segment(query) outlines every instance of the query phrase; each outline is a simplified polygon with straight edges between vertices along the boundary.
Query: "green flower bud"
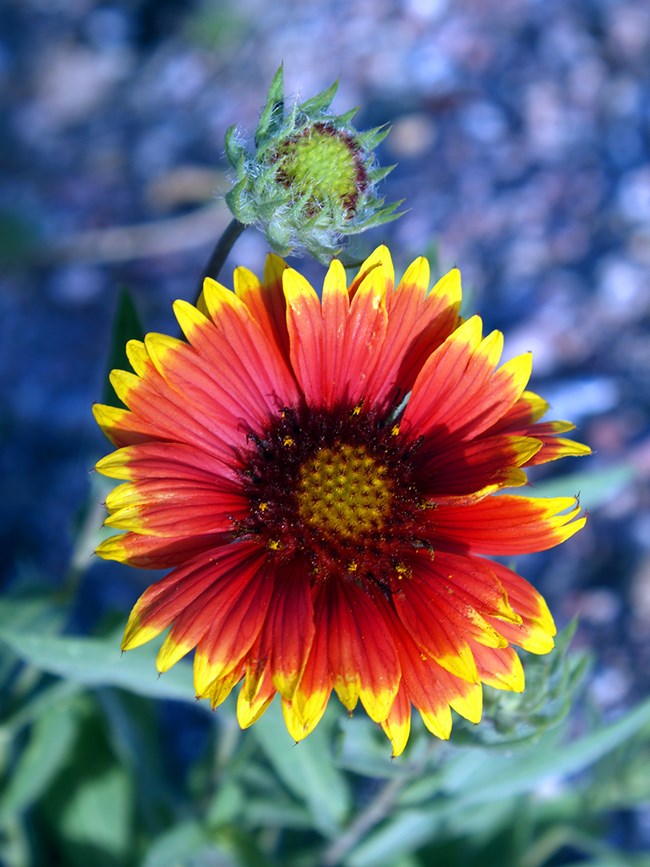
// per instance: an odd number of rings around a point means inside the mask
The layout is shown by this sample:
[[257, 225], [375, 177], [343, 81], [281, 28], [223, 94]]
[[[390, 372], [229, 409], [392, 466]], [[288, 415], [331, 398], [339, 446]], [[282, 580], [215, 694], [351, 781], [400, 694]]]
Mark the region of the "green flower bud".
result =
[[381, 168], [376, 164], [374, 150], [389, 131], [385, 126], [361, 133], [352, 126], [351, 120], [357, 110], [336, 116], [327, 113], [337, 89], [336, 84], [302, 104], [294, 104], [287, 114], [284, 103], [283, 71], [281, 66], [273, 80], [268, 97], [255, 133], [252, 152], [246, 145], [234, 126], [229, 129], [225, 140], [226, 157], [236, 172], [235, 184], [226, 196], [227, 203], [237, 220], [245, 225], [255, 224], [264, 229], [269, 245], [282, 256], [302, 248], [324, 262], [340, 251], [344, 237], [397, 218], [400, 202], [387, 205], [376, 194], [376, 186], [394, 167]]

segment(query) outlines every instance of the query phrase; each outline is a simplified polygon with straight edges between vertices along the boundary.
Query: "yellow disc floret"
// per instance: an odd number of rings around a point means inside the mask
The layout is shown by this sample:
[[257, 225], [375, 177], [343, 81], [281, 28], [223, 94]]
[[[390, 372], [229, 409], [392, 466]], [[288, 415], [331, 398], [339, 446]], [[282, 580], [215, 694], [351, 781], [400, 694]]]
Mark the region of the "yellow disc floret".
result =
[[359, 190], [358, 185], [360, 181], [365, 184], [362, 167], [357, 154], [359, 147], [352, 137], [345, 132], [323, 124], [316, 124], [282, 143], [277, 152], [278, 166], [277, 178], [286, 186], [293, 188], [297, 197], [306, 196], [312, 210], [335, 204], [350, 215], [354, 213]]
[[387, 468], [370, 455], [364, 446], [346, 444], [335, 448], [322, 448], [301, 467], [297, 494], [299, 515], [304, 521], [327, 537], [357, 538], [363, 534], [382, 530], [390, 511], [392, 496], [392, 485], [387, 476]]

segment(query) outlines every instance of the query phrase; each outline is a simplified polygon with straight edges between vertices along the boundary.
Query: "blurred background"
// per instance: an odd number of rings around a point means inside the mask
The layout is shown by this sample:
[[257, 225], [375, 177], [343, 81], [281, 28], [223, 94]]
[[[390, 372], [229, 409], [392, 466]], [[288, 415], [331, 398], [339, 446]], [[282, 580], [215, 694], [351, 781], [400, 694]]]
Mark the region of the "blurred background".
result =
[[[175, 333], [170, 301], [193, 298], [202, 267], [229, 218], [222, 196], [229, 187], [222, 140], [230, 124], [253, 130], [274, 72], [283, 62], [287, 95], [303, 100], [340, 79], [334, 110], [361, 107], [355, 122], [360, 130], [389, 122], [393, 129], [379, 150], [382, 164], [398, 164], [381, 189], [388, 201], [405, 198], [406, 215], [355, 243], [359, 255], [387, 240], [400, 272], [417, 254], [430, 254], [439, 273], [460, 265], [470, 308], [482, 314], [488, 327], [505, 330], [507, 355], [533, 350], [534, 388], [552, 403], [551, 418], [570, 418], [596, 456], [545, 469], [534, 478], [542, 493], [582, 494], [591, 514], [586, 529], [562, 548], [518, 564], [545, 594], [560, 626], [580, 617], [574, 647], [594, 652], [586, 697], [606, 719], [615, 719], [650, 692], [650, 9], [647, 0], [326, 0], [192, 0], [115, 0], [5, 0], [0, 7], [0, 444], [2, 564], [5, 589], [75, 586], [71, 633], [92, 633], [122, 621], [151, 576], [94, 560], [74, 543], [90, 504], [101, 523], [100, 494], [91, 488], [93, 464], [110, 449], [91, 417], [91, 404], [102, 398], [120, 286], [129, 288], [147, 330]], [[650, 847], [650, 809], [623, 809], [612, 826], [633, 851]], [[236, 263], [260, 273], [266, 252], [264, 236], [249, 229], [237, 243], [221, 279], [228, 284]], [[315, 282], [323, 278], [320, 266], [304, 261], [300, 265]], [[194, 742], [188, 736], [176, 749], [178, 768]]]

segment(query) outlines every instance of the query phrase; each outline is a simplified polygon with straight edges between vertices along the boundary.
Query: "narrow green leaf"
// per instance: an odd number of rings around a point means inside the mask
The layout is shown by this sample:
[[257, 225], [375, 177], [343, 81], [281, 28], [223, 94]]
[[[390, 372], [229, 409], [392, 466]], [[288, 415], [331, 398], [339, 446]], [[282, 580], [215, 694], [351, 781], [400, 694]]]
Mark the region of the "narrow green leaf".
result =
[[[338, 89], [339, 84], [338, 79], [326, 89], [320, 92], [313, 97], [299, 105], [299, 110], [304, 113], [313, 115], [327, 110], [331, 104]], [[356, 113], [357, 109], [353, 111]]]
[[54, 600], [50, 590], [31, 588], [23, 596], [6, 594], [4, 598], [0, 600], [0, 631], [10, 628], [14, 634], [24, 633], [28, 634], [33, 632], [41, 634], [49, 634], [59, 631], [64, 625], [66, 614]]
[[647, 700], [617, 721], [597, 729], [569, 745], [560, 742], [557, 729], [548, 732], [534, 745], [521, 750], [513, 749], [502, 755], [499, 750], [483, 754], [484, 761], [472, 770], [472, 787], [464, 786], [452, 762], [446, 769], [446, 792], [461, 794], [463, 808], [489, 800], [515, 796], [531, 791], [548, 778], [562, 778], [582, 771], [646, 727], [650, 725], [650, 700]]
[[481, 809], [500, 803], [504, 810], [512, 808], [516, 798], [534, 791], [546, 780], [561, 778], [583, 771], [613, 750], [650, 726], [650, 699], [619, 720], [601, 728], [570, 744], [563, 743], [557, 729], [546, 733], [535, 745], [501, 751], [481, 748], [454, 750], [448, 747], [450, 759], [440, 771], [440, 797], [427, 808], [402, 810], [363, 841], [348, 858], [349, 867], [382, 867], [393, 863], [394, 859], [406, 851], [413, 851], [438, 836], [463, 832], [468, 826], [468, 817], [476, 815], [479, 820]]
[[20, 755], [6, 786], [0, 797], [0, 823], [28, 808], [41, 796], [67, 759], [78, 732], [80, 717], [79, 713], [80, 705], [75, 701], [66, 701], [57, 706], [50, 706], [36, 721], [32, 727], [27, 744]]
[[[197, 822], [188, 821], [176, 825], [154, 840], [153, 844], [149, 849], [142, 863], [142, 867], [177, 867], [190, 863], [196, 863], [190, 860], [205, 851], [210, 844], [210, 839], [204, 828]], [[223, 864], [220, 860], [214, 863]]]
[[246, 822], [254, 827], [258, 826], [268, 828], [309, 830], [313, 828], [313, 819], [305, 807], [277, 797], [270, 799], [252, 798], [247, 801], [245, 816]]
[[104, 392], [102, 400], [106, 404], [122, 408], [124, 405], [117, 395], [109, 380], [108, 374], [114, 369], [130, 369], [126, 354], [126, 343], [132, 339], [141, 339], [144, 335], [144, 330], [134, 302], [128, 289], [123, 287], [120, 291], [111, 339]]
[[41, 670], [89, 686], [116, 686], [138, 694], [160, 699], [173, 699], [195, 703], [191, 669], [187, 664], [179, 664], [159, 677], [154, 666], [158, 642], [121, 655], [118, 639], [88, 639], [26, 634], [16, 634], [2, 625], [0, 629], [0, 640], [7, 644], [19, 658]]
[[83, 852], [90, 848], [98, 853], [99, 863], [124, 864], [129, 848], [131, 829], [132, 790], [126, 769], [115, 763], [103, 768], [101, 772], [90, 774], [81, 780], [71, 791], [67, 792], [59, 820], [60, 830], [72, 852], [74, 862], [79, 863]]

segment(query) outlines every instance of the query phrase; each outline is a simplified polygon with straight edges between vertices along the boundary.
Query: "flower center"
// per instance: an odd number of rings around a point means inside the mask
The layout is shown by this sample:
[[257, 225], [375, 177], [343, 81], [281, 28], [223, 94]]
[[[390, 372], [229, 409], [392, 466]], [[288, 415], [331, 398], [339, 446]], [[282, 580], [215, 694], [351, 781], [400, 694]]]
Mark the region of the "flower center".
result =
[[328, 537], [342, 537], [353, 539], [372, 531], [381, 531], [390, 512], [392, 496], [391, 483], [387, 476], [387, 468], [370, 455], [365, 446], [343, 444], [335, 448], [322, 448], [301, 466], [297, 492], [298, 511], [302, 520]]
[[236, 538], [255, 538], [277, 561], [301, 560], [312, 581], [325, 581], [337, 576], [386, 588], [401, 580], [408, 571], [406, 559], [410, 551], [429, 546], [423, 531], [422, 519], [426, 506], [419, 489], [419, 441], [404, 437], [394, 416], [364, 410], [361, 404], [354, 407], [341, 406], [330, 410], [285, 407], [271, 420], [262, 435], [249, 434], [249, 445], [241, 455], [241, 480], [249, 505], [249, 516], [233, 524]]
[[350, 217], [354, 215], [359, 194], [365, 191], [368, 181], [359, 154], [359, 145], [349, 133], [326, 124], [316, 123], [286, 140], [279, 146], [276, 157], [278, 163], [277, 180], [287, 187], [295, 189], [298, 195], [308, 197], [308, 210], [316, 214], [323, 207], [335, 205]]

